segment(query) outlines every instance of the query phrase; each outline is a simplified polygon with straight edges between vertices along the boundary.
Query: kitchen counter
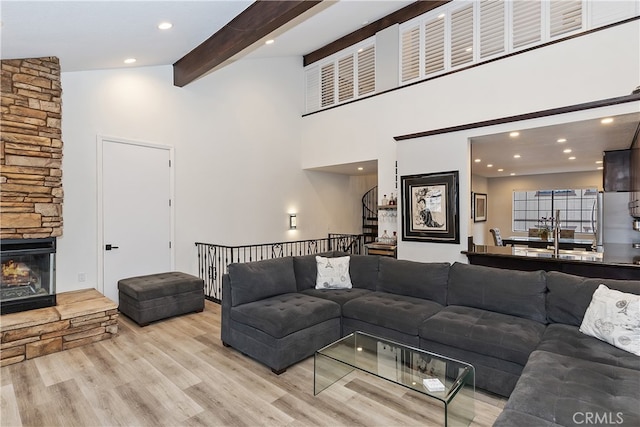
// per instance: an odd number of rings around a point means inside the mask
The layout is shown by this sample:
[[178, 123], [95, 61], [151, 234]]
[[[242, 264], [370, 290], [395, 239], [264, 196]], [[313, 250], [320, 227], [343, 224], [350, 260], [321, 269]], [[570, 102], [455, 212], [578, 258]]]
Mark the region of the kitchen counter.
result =
[[590, 277], [640, 280], [640, 249], [633, 248], [630, 244], [606, 244], [602, 253], [579, 250], [560, 250], [559, 255], [555, 256], [552, 249], [543, 249], [537, 248], [476, 245], [469, 250], [463, 252], [472, 264], [530, 271], [534, 270], [557, 271]]

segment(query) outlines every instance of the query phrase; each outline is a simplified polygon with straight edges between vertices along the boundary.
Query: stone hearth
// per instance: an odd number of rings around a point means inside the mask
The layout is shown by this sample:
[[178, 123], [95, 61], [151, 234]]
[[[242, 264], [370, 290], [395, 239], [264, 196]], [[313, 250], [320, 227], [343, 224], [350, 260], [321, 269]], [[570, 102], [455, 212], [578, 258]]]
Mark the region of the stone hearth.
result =
[[57, 294], [57, 306], [9, 314], [0, 316], [0, 331], [1, 341], [0, 354], [1, 366], [9, 365], [48, 354], [74, 348], [83, 345], [111, 338], [118, 333], [118, 316], [117, 305], [94, 289], [87, 289]]

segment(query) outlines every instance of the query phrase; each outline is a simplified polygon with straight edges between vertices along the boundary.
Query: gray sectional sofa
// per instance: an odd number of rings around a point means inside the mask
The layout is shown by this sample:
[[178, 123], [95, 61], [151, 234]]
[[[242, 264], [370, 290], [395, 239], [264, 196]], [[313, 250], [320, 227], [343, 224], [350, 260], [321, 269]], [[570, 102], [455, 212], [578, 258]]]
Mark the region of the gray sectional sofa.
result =
[[[475, 367], [477, 387], [509, 398], [504, 411], [496, 421], [495, 426], [582, 425], [604, 420], [631, 426], [640, 425], [640, 357], [582, 333], [578, 329], [594, 292], [599, 284], [627, 293], [640, 294], [640, 281], [591, 279], [555, 272], [526, 272], [456, 263], [422, 263], [375, 256], [351, 255], [349, 271], [353, 287], [349, 289], [315, 289], [317, 269], [315, 255], [310, 255], [230, 265], [228, 273], [223, 278], [222, 319], [221, 339], [224, 343], [270, 367], [276, 373], [282, 373], [289, 366], [310, 356], [318, 349], [354, 331], [359, 330], [466, 361]], [[345, 256], [341, 252], [322, 256]]]

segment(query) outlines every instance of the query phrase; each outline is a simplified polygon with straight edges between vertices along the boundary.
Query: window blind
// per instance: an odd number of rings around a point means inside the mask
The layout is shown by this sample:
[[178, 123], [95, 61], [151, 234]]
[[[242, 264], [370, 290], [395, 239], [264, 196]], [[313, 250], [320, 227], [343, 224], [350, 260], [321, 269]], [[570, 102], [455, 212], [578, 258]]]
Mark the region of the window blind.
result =
[[541, 41], [541, 2], [528, 0], [514, 0], [513, 5], [512, 32], [513, 34], [513, 47], [518, 48]]
[[354, 62], [353, 55], [349, 55], [338, 60], [338, 102], [342, 102], [350, 99], [354, 97]]
[[407, 30], [402, 33], [401, 60], [401, 77], [403, 82], [417, 78], [420, 74], [420, 28], [418, 25]]
[[375, 46], [371, 45], [358, 51], [357, 55], [358, 97], [375, 91]]
[[582, 28], [582, 0], [552, 0], [550, 3], [550, 32], [551, 38], [568, 32], [577, 30]]
[[501, 0], [484, 0], [480, 2], [480, 28], [479, 32], [480, 40], [480, 57], [483, 58], [504, 52], [505, 50], [505, 2]]
[[435, 18], [425, 23], [425, 75], [445, 70], [445, 22], [444, 18]]
[[329, 106], [334, 104], [335, 100], [335, 67], [333, 62], [329, 64], [325, 65], [321, 68], [321, 88], [322, 86], [321, 95], [321, 107]]
[[473, 36], [474, 32], [473, 13], [473, 4], [468, 5], [451, 13], [451, 66], [456, 67], [473, 61]]

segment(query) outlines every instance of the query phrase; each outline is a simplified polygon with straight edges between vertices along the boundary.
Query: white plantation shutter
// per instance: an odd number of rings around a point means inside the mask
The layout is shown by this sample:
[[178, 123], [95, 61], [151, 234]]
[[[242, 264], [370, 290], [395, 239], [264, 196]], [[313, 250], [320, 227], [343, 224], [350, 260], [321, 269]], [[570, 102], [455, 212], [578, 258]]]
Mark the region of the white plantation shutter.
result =
[[637, 1], [621, 0], [611, 0], [605, 2], [601, 1], [591, 2], [589, 6], [591, 22], [590, 28], [595, 28], [632, 17], [640, 11]]
[[353, 55], [349, 55], [338, 60], [338, 102], [342, 102], [354, 98], [354, 62]]
[[401, 60], [402, 60], [401, 69], [401, 78], [403, 82], [417, 78], [420, 74], [420, 29], [418, 25], [407, 30], [402, 33]]
[[577, 30], [582, 28], [582, 0], [552, 0], [550, 3], [550, 36], [553, 37], [572, 31]]
[[513, 3], [513, 16], [512, 20], [513, 42], [513, 47], [517, 48], [541, 41], [541, 2], [538, 0], [515, 0]]
[[451, 66], [454, 67], [468, 63], [473, 61], [473, 3], [455, 11], [451, 15]]
[[480, 28], [479, 32], [480, 40], [480, 57], [483, 58], [504, 52], [505, 48], [505, 2], [502, 0], [484, 0], [480, 2]]
[[375, 46], [371, 45], [358, 51], [357, 56], [358, 82], [358, 97], [375, 91]]
[[334, 62], [329, 64], [325, 65], [321, 68], [321, 107], [329, 106], [334, 104], [335, 100], [335, 71]]
[[445, 22], [444, 18], [435, 18], [425, 23], [425, 75], [427, 75], [444, 70], [445, 66]]
[[306, 81], [306, 111], [309, 112], [316, 111], [320, 106], [320, 76], [318, 67], [313, 67], [305, 71], [307, 72], [305, 73]]

